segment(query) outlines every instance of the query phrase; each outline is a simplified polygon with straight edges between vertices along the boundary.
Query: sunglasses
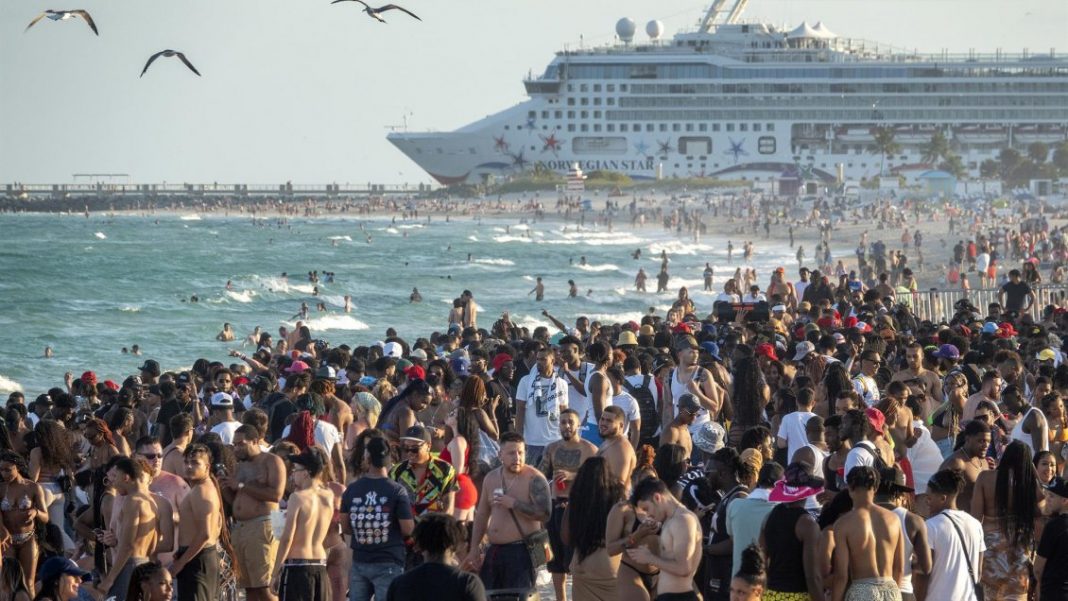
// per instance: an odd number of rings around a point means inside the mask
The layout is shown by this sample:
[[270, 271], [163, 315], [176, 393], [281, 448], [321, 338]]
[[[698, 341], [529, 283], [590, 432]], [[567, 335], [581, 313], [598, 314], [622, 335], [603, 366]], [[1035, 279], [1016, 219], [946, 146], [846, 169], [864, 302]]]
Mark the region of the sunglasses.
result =
[[137, 453], [146, 459], [151, 460], [155, 460], [161, 458], [163, 456], [160, 452], [159, 454], [155, 453]]
[[406, 446], [402, 447], [403, 452], [408, 454], [412, 454], [419, 453], [422, 447], [421, 446]]

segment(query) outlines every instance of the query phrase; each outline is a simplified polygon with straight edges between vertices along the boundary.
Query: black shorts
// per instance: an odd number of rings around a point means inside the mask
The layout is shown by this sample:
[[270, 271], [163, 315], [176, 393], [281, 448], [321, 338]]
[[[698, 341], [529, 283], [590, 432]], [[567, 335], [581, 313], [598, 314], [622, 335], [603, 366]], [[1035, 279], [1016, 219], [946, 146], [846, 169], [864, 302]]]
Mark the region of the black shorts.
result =
[[[221, 561], [215, 547], [211, 546], [202, 550], [176, 575], [175, 580], [178, 601], [216, 601], [219, 597], [219, 570]], [[177, 553], [176, 558], [182, 556], [186, 550], [180, 548]]]
[[689, 592], [673, 593], [663, 593], [656, 596], [655, 601], [699, 601], [697, 594], [693, 591], [687, 591]]
[[534, 588], [534, 572], [531, 566], [530, 556], [524, 543], [519, 542], [503, 545], [489, 545], [479, 575], [486, 590], [513, 589], [529, 590]]
[[315, 564], [291, 565], [287, 563], [281, 572], [278, 601], [330, 601], [331, 597], [328, 577], [325, 564]]
[[567, 507], [568, 498], [553, 499], [552, 512], [547, 527], [553, 559], [547, 563], [547, 571], [553, 574], [568, 574], [573, 554], [573, 547], [564, 544], [561, 538], [561, 531], [564, 511]]

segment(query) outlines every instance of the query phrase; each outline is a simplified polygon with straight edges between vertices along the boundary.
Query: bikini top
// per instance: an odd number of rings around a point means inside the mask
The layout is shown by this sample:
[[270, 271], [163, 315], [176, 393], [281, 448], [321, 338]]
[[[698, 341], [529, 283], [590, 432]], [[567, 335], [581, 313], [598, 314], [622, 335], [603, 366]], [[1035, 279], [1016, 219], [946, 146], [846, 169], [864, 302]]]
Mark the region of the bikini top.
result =
[[18, 502], [17, 506], [14, 504], [6, 497], [0, 500], [0, 511], [5, 512], [11, 511], [16, 508], [24, 511], [32, 508], [32, 501], [28, 495], [24, 495]]

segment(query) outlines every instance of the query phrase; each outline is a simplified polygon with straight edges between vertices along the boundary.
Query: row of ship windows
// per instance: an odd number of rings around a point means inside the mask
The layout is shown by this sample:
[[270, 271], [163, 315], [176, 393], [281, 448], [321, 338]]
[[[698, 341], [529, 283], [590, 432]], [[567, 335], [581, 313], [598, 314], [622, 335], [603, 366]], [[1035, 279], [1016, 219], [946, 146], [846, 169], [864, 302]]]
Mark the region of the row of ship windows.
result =
[[[605, 80], [618, 79], [724, 79], [729, 80], [796, 79], [881, 79], [982, 77], [989, 78], [1016, 77], [1054, 77], [1068, 75], [1068, 68], [1060, 65], [1013, 66], [921, 65], [902, 67], [895, 66], [797, 67], [790, 68], [722, 67], [716, 65], [693, 63], [669, 63], [661, 64], [568, 65], [563, 70], [553, 65], [544, 74], [544, 78], [595, 79]], [[591, 84], [578, 84], [580, 91], [582, 86]]]
[[1068, 81], [1036, 82], [1015, 82], [993, 81], [989, 82], [921, 82], [899, 83], [832, 83], [828, 84], [808, 83], [775, 84], [771, 83], [721, 84], [632, 84], [629, 91], [634, 94], [828, 94], [904, 94], [927, 93], [958, 94], [993, 93], [1016, 94], [1027, 92], [1050, 93], [1068, 93]]
[[831, 108], [868, 107], [903, 107], [914, 108], [941, 107], [1021, 107], [1068, 106], [1068, 95], [1045, 95], [1041, 96], [1019, 95], [919, 96], [854, 96], [832, 95], [809, 97], [742, 97], [704, 96], [694, 97], [666, 96], [622, 97], [619, 102], [620, 108], [687, 107], [701, 108], [736, 107], [770, 108], [779, 106], [793, 108], [805, 106]]
[[1035, 120], [1068, 121], [1068, 106], [1046, 109], [1017, 108], [1012, 110], [939, 108], [922, 110], [916, 109], [879, 109], [866, 108], [826, 110], [749, 109], [731, 110], [614, 110], [605, 112], [605, 118], [614, 121], [647, 121], [651, 120], [690, 121], [736, 121], [744, 119], [813, 121], [837, 122], [862, 120], [867, 121], [890, 121], [910, 123], [920, 121], [980, 121], [1003, 120], [1014, 122], [1025, 120]]
[[[695, 123], [672, 123], [670, 131], [684, 131], [717, 132], [723, 131], [728, 132], [775, 132], [775, 123], [698, 123], [695, 131]], [[642, 131], [642, 124], [638, 123], [633, 124], [633, 131], [628, 123], [620, 123], [617, 130], [621, 132], [634, 131]], [[647, 122], [645, 131], [654, 131], [654, 125], [658, 125], [661, 132], [667, 131], [668, 124], [664, 123], [654, 124]], [[612, 132], [616, 131], [617, 124], [609, 123], [605, 131]], [[541, 111], [541, 119], [549, 119], [549, 111]], [[528, 111], [528, 118], [534, 119], [538, 113], [534, 111]], [[575, 119], [575, 111], [568, 111], [567, 119]], [[593, 118], [601, 118], [601, 111], [593, 111]], [[568, 131], [575, 131], [575, 123], [568, 124]], [[580, 111], [581, 118], [588, 118], [587, 111]], [[555, 111], [555, 119], [561, 119], [561, 111]], [[593, 124], [595, 131], [601, 131], [600, 124]], [[528, 126], [516, 125], [515, 130], [521, 130]], [[586, 124], [581, 124], [581, 131], [588, 131]], [[562, 125], [556, 125], [554, 129], [561, 129]], [[541, 129], [548, 130], [548, 126], [543, 125]], [[506, 125], [504, 129], [509, 130], [510, 126]]]

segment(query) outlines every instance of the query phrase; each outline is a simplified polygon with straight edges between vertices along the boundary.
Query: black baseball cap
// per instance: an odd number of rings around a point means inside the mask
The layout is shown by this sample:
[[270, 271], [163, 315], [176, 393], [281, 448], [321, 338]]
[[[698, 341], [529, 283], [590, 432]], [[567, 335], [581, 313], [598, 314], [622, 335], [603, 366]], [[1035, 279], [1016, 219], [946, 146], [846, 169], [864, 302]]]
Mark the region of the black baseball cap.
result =
[[407, 440], [423, 442], [427, 444], [431, 444], [432, 438], [430, 431], [422, 425], [417, 424], [407, 429], [403, 436], [402, 435], [401, 440]]
[[147, 373], [153, 376], [157, 377], [161, 374], [161, 370], [160, 365], [156, 360], [148, 359], [143, 364], [139, 369], [143, 372]]

